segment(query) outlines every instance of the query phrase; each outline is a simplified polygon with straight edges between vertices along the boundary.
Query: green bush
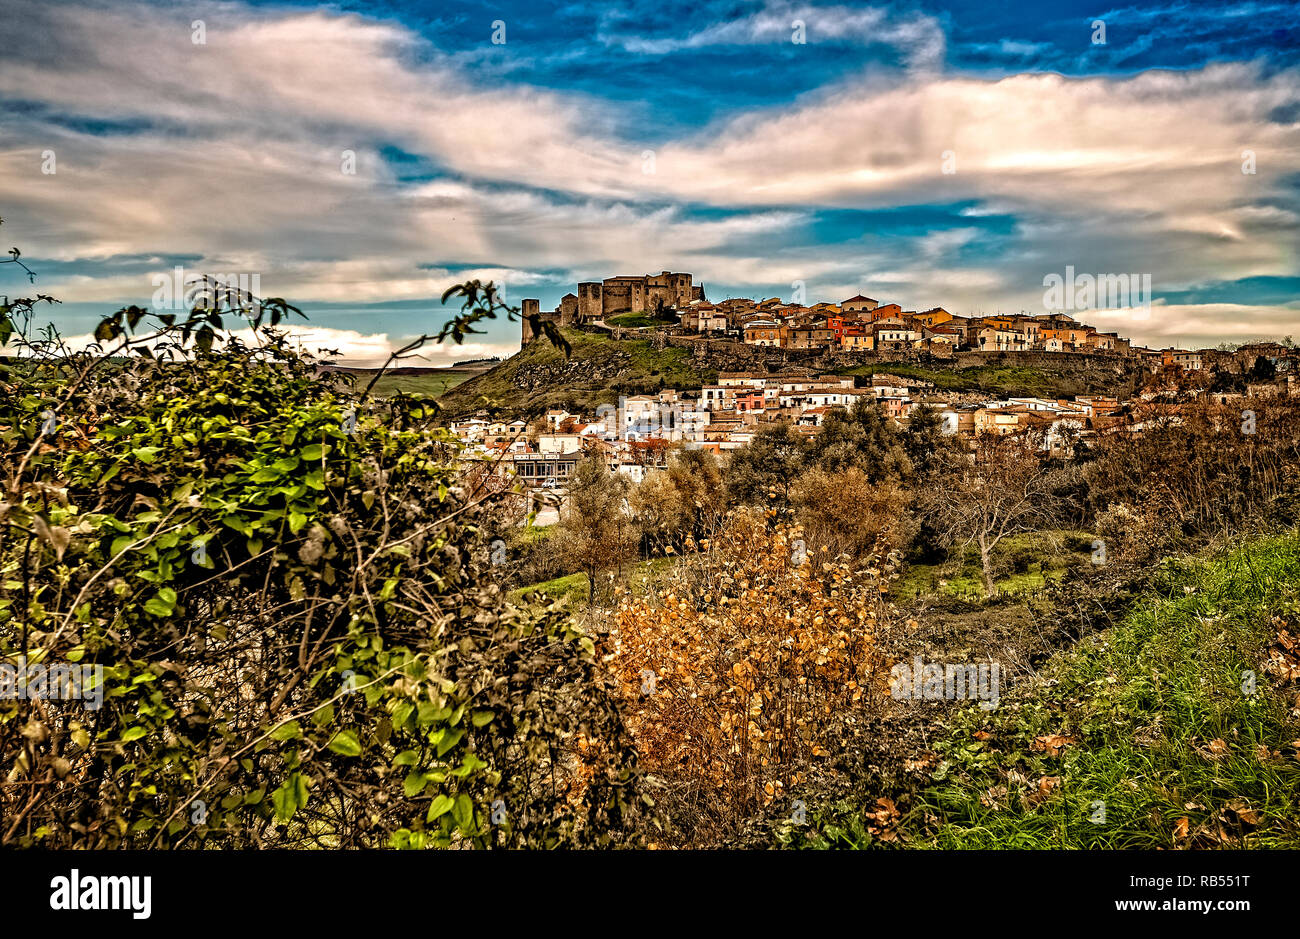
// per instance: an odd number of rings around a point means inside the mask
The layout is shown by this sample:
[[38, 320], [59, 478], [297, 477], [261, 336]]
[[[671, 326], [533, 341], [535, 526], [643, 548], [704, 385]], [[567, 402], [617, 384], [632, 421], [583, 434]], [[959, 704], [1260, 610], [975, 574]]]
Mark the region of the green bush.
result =
[[[491, 530], [494, 502], [462, 472], [454, 439], [429, 427], [430, 407], [405, 395], [377, 405], [291, 348], [276, 324], [293, 309], [278, 301], [238, 310], [197, 309], [182, 319], [131, 308], [105, 320], [86, 353], [32, 335], [33, 300], [0, 307], [0, 336], [21, 354], [0, 363], [0, 440], [5, 490], [0, 516], [0, 662], [102, 666], [101, 707], [47, 697], [0, 699], [0, 844], [60, 847], [391, 847], [610, 844], [628, 839], [639, 800], [634, 751], [585, 638], [554, 607], [522, 612], [505, 607], [481, 531]], [[250, 314], [256, 344], [244, 345], [223, 329], [223, 316]]]

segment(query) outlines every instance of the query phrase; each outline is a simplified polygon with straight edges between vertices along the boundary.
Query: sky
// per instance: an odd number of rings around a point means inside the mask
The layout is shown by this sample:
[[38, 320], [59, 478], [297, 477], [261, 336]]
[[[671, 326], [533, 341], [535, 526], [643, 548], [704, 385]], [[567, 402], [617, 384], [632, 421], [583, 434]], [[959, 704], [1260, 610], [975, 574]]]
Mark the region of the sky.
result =
[[[1046, 311], [1045, 278], [1073, 273], [1150, 275], [1150, 306], [1069, 311], [1079, 319], [1155, 347], [1199, 347], [1300, 333], [1300, 23], [1290, 2], [841, 3], [639, 0], [614, 5], [541, 2], [196, 2], [0, 0], [0, 243], [18, 246], [38, 279], [31, 285], [14, 264], [0, 265], [0, 295], [53, 294], [63, 302], [49, 316], [67, 337], [85, 337], [99, 317], [127, 304], [156, 304], [176, 272], [236, 275], [305, 309], [311, 324], [297, 328], [306, 347], [336, 349], [345, 364], [376, 364], [409, 337], [436, 330], [450, 313], [438, 301], [445, 287], [473, 278], [496, 281], [511, 304], [535, 296], [548, 311], [580, 281], [666, 270], [692, 272], [712, 301], [735, 295], [837, 302], [859, 293], [917, 311], [939, 306], [960, 314]], [[520, 325], [500, 321], [461, 347], [432, 349], [430, 365], [517, 351]]]

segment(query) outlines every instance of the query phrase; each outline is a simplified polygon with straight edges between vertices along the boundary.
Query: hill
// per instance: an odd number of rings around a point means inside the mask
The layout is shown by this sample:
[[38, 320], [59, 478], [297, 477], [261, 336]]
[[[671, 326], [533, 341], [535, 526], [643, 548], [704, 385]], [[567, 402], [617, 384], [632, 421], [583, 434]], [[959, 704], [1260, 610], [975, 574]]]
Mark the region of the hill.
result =
[[814, 822], [802, 831], [783, 824], [777, 840], [793, 847], [867, 847], [884, 844], [947, 849], [1060, 849], [1297, 848], [1300, 836], [1294, 817], [1300, 786], [1300, 742], [1297, 738], [1295, 621], [1300, 563], [1300, 534], [1293, 530], [1226, 543], [1193, 556], [1167, 558], [1117, 622], [1052, 655], [1035, 674], [1023, 676], [991, 711], [964, 703], [942, 717], [939, 733], [925, 735], [921, 786], [891, 788], [885, 801], [902, 813], [897, 828], [883, 840], [865, 829], [860, 802], [873, 803], [879, 791], [809, 810]]
[[614, 339], [607, 334], [575, 330], [563, 330], [573, 350], [568, 359], [546, 340], [535, 340], [505, 362], [456, 386], [439, 399], [447, 417], [456, 417], [482, 410], [500, 415], [532, 415], [554, 408], [591, 412], [599, 405], [614, 402], [618, 396], [651, 393], [668, 388], [690, 390], [717, 380], [717, 370], [693, 367], [688, 349], [671, 346], [656, 350], [653, 341], [642, 339]]
[[1111, 394], [1124, 399], [1137, 392], [1145, 375], [1140, 363], [1132, 359], [1063, 354], [966, 352], [950, 362], [926, 358], [898, 358], [757, 348], [734, 343], [702, 342], [693, 346], [676, 339], [658, 348], [652, 338], [615, 339], [605, 332], [564, 330], [573, 352], [568, 360], [546, 341], [534, 341], [509, 359], [449, 390], [440, 400], [448, 416], [457, 417], [483, 410], [496, 415], [527, 416], [552, 408], [591, 412], [600, 404], [615, 402], [620, 395], [653, 393], [666, 388], [692, 391], [717, 380], [718, 372], [738, 371], [771, 372], [794, 368], [856, 377], [858, 385], [869, 385], [872, 373], [888, 373], [929, 382], [940, 392], [977, 394], [991, 399], [1012, 396], [1070, 397], [1083, 394]]
[[[373, 393], [382, 397], [401, 392], [409, 394], [416, 393], [438, 396], [488, 370], [490, 360], [485, 360], [484, 364], [470, 362], [462, 363], [449, 367], [420, 367], [406, 366], [389, 368], [376, 383]], [[375, 369], [334, 366], [330, 370], [354, 376], [355, 387], [362, 389], [367, 385], [375, 373]]]

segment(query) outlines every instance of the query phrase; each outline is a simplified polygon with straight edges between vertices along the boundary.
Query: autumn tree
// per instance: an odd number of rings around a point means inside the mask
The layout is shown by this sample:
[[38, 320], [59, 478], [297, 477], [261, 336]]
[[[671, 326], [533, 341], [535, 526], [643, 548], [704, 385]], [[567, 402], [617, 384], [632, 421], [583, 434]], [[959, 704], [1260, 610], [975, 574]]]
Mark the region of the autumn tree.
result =
[[657, 596], [622, 594], [604, 651], [621, 689], [624, 714], [644, 768], [663, 790], [656, 796], [670, 841], [707, 844], [734, 832], [759, 809], [791, 798], [792, 789], [818, 776], [833, 754], [843, 754], [865, 727], [884, 690], [883, 659], [876, 646], [888, 612], [880, 590], [889, 570], [875, 564], [815, 563], [795, 548], [802, 535], [798, 528], [751, 507], [729, 515], [709, 545], [684, 557]]
[[726, 509], [725, 489], [717, 458], [709, 451], [698, 449], [681, 449], [671, 456], [665, 469], [652, 472], [633, 491], [631, 501], [637, 518], [647, 539], [655, 549], [662, 551], [670, 546], [679, 550], [686, 538], [704, 539], [711, 534]]
[[898, 481], [887, 481], [873, 486], [860, 466], [853, 465], [834, 473], [818, 468], [812, 469], [799, 480], [792, 493], [796, 517], [803, 529], [809, 550], [815, 555], [826, 553], [835, 558], [845, 556], [852, 560], [869, 559], [877, 548], [887, 551], [902, 547], [909, 541], [914, 525], [907, 513], [910, 496]]

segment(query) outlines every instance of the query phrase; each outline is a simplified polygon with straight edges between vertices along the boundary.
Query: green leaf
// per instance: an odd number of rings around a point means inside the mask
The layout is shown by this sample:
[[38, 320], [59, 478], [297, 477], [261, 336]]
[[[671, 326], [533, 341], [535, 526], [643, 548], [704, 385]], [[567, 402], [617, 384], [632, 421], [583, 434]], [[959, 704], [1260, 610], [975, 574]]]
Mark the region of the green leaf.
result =
[[288, 821], [297, 810], [296, 791], [288, 780], [272, 793], [272, 799], [277, 819], [282, 822]]
[[449, 729], [444, 732], [436, 747], [437, 755], [440, 757], [444, 755], [454, 746], [460, 741], [464, 734], [463, 728], [457, 728], [453, 730]]
[[329, 749], [342, 755], [351, 757], [360, 755], [362, 748], [355, 731], [351, 730], [344, 730], [339, 732], [333, 737], [328, 745]]
[[121, 742], [126, 743], [139, 739], [145, 736], [147, 732], [145, 727], [137, 725], [129, 728], [122, 734]]
[[311, 444], [300, 449], [299, 454], [303, 460], [311, 462], [319, 461], [324, 454], [324, 447], [320, 444]]
[[167, 603], [158, 597], [153, 597], [144, 604], [144, 610], [151, 615], [160, 618], [165, 618], [170, 616], [174, 609], [173, 605]]
[[423, 791], [429, 781], [428, 776], [422, 771], [415, 769], [410, 772], [405, 779], [403, 786], [404, 792], [407, 798], [413, 798]]
[[474, 809], [472, 801], [468, 795], [461, 794], [456, 797], [452, 812], [453, 817], [459, 827], [463, 832], [468, 833], [472, 831], [474, 819]]
[[148, 464], [153, 463], [162, 447], [144, 447], [136, 448], [131, 451], [132, 455], [141, 462]]
[[439, 794], [433, 801], [428, 811], [427, 817], [427, 821], [431, 822], [450, 811], [454, 804], [452, 798], [444, 794]]
[[294, 720], [279, 726], [270, 732], [270, 737], [275, 740], [281, 742], [302, 737], [302, 734], [298, 721]]

